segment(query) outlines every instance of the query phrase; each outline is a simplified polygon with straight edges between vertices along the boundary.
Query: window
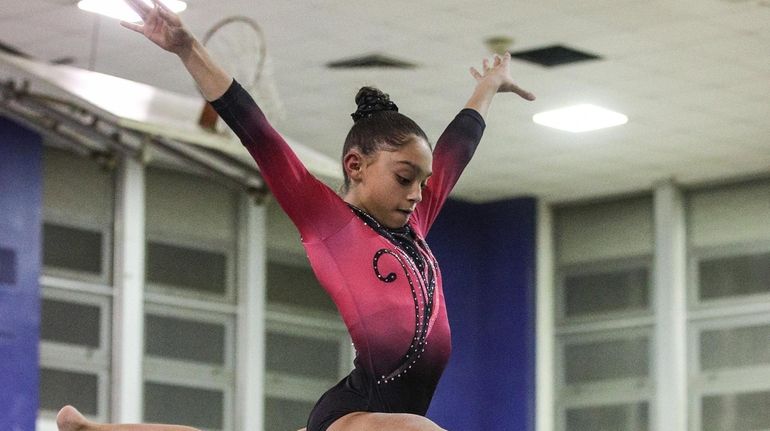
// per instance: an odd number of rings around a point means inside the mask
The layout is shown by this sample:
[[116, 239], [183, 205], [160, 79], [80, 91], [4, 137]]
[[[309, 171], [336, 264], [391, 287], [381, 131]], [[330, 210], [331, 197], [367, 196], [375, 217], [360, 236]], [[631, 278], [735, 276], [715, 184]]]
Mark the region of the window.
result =
[[652, 200], [644, 196], [607, 201], [565, 205], [555, 210], [556, 290], [555, 304], [556, 308], [556, 429], [560, 431], [607, 430], [645, 431], [649, 429], [650, 408], [653, 392], [651, 355], [654, 317], [653, 309], [652, 260], [653, 251]]
[[724, 249], [710, 253], [706, 252], [696, 256], [696, 269], [697, 301], [704, 303], [711, 301], [730, 299], [756, 299], [757, 296], [770, 298], [770, 244], [768, 244], [767, 251], [756, 251], [749, 249], [740, 251], [736, 250], [728, 254], [724, 254]]
[[333, 386], [352, 369], [350, 341], [344, 326], [333, 318], [315, 318], [283, 312], [271, 311], [268, 316], [267, 329], [266, 362], [266, 407], [265, 430], [298, 429], [303, 428], [306, 424], [310, 411], [322, 394]]
[[704, 431], [744, 431], [770, 429], [770, 409], [766, 408], [770, 405], [770, 390], [760, 392], [732, 393], [705, 396], [702, 400], [702, 422]]
[[51, 223], [44, 223], [43, 228], [44, 245], [43, 250], [43, 264], [51, 270], [66, 270], [96, 275], [102, 274], [104, 270], [103, 265], [103, 232]]
[[233, 316], [203, 309], [191, 310], [174, 306], [147, 303], [145, 310], [145, 352], [144, 421], [184, 424], [207, 430], [232, 430], [234, 379], [235, 333]]
[[43, 175], [42, 278], [40, 365], [40, 405], [41, 417], [53, 417], [64, 404], [75, 404], [86, 414], [98, 421], [109, 420], [110, 364], [112, 307], [112, 288], [111, 284], [114, 183], [113, 173], [94, 162], [57, 149], [46, 147], [43, 153]]
[[69, 291], [44, 285], [41, 309], [40, 386], [40, 409], [46, 416], [53, 416], [63, 405], [72, 404], [82, 407], [83, 413], [102, 420], [107, 420], [107, 408], [109, 375], [110, 329], [110, 306], [109, 297]]
[[210, 388], [189, 386], [182, 384], [149, 381], [145, 381], [144, 401], [144, 421], [158, 423], [187, 424], [201, 429], [212, 430], [230, 429], [232, 427], [226, 425], [224, 413], [232, 409], [225, 406], [226, 398], [226, 392], [220, 388]]
[[770, 348], [770, 243], [770, 181], [758, 180], [692, 191], [687, 196], [689, 275], [688, 297], [690, 325], [689, 332], [691, 375], [690, 411], [693, 429], [705, 431], [732, 431], [770, 429]]
[[267, 276], [267, 301], [272, 304], [281, 304], [292, 307], [337, 314], [336, 307], [328, 295], [319, 284], [314, 274], [306, 262], [300, 263], [288, 263], [273, 261], [269, 261]]
[[578, 342], [565, 342], [564, 349], [564, 380], [566, 385], [580, 385], [607, 381], [628, 380], [646, 380], [649, 373], [649, 338], [646, 334], [637, 336], [616, 334], [612, 338]]
[[691, 357], [691, 361], [695, 370], [692, 385], [693, 415], [700, 430], [749, 430], [766, 429], [770, 427], [770, 418], [766, 407], [770, 404], [770, 322], [767, 313], [718, 318], [694, 322], [690, 335], [695, 341]]
[[649, 257], [580, 265], [566, 267], [562, 270], [557, 305], [560, 311], [559, 316], [565, 321], [593, 320], [651, 314], [651, 279], [650, 269], [651, 265]]
[[59, 150], [45, 148], [43, 160], [44, 177], [43, 186], [43, 271], [46, 275], [108, 285], [111, 281], [111, 259], [113, 222], [114, 178], [112, 172], [103, 169], [96, 163]]
[[286, 253], [273, 253], [267, 267], [267, 292], [268, 306], [266, 348], [266, 390], [265, 430], [299, 429], [305, 427], [310, 411], [322, 394], [333, 386], [352, 369], [352, 350], [349, 337], [332, 301], [318, 283], [304, 256], [293, 257]]
[[613, 430], [636, 431], [644, 431], [649, 429], [649, 408], [648, 403], [632, 403], [628, 404], [617, 404], [598, 407], [582, 407], [568, 408], [566, 414], [566, 429], [571, 430]]
[[146, 265], [147, 281], [158, 290], [169, 292], [175, 290], [191, 295], [200, 296], [209, 296], [219, 298], [233, 298], [230, 278], [232, 257], [226, 249], [215, 250], [197, 247], [190, 245], [184, 245], [148, 240], [146, 251]]
[[232, 431], [234, 426], [236, 293], [236, 249], [238, 192], [210, 178], [149, 167], [146, 171], [146, 266], [144, 373], [144, 421], [183, 424], [206, 430]]

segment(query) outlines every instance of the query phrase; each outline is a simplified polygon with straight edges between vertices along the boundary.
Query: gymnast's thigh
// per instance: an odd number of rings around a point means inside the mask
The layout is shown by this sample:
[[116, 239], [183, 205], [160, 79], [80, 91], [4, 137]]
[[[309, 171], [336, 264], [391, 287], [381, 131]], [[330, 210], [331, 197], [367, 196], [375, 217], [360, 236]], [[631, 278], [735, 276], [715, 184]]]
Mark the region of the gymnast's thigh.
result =
[[355, 412], [346, 415], [334, 421], [328, 429], [328, 431], [368, 431], [372, 430], [385, 431], [446, 431], [430, 420], [422, 416], [412, 414], [400, 413]]

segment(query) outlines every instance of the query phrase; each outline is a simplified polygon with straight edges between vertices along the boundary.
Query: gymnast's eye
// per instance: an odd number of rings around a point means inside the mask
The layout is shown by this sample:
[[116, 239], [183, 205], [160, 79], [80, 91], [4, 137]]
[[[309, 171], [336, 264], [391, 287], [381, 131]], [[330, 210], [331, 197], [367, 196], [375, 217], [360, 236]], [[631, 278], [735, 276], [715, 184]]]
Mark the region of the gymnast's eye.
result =
[[399, 175], [396, 175], [397, 181], [399, 184], [404, 185], [409, 185], [411, 182], [411, 180], [407, 178], [403, 177]]

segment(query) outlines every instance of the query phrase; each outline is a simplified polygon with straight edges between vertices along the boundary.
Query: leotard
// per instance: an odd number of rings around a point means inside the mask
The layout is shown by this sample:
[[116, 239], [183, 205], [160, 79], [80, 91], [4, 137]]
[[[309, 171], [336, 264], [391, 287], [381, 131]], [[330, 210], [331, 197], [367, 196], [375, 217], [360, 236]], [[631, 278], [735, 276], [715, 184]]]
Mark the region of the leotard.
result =
[[363, 211], [348, 204], [330, 188], [310, 174], [278, 132], [274, 130], [251, 96], [234, 80], [226, 93], [212, 104], [220, 115], [241, 140], [256, 162], [267, 185], [282, 208], [297, 227], [312, 268], [320, 283], [335, 303], [350, 334], [356, 353], [354, 371], [323, 395], [310, 414], [307, 431], [321, 431], [346, 414], [359, 411], [425, 414], [439, 379], [448, 360], [451, 348], [450, 334], [439, 268], [424, 239], [452, 188], [472, 156], [485, 128], [483, 119], [476, 110], [462, 109], [437, 141], [433, 155], [433, 172], [407, 225], [400, 229], [387, 229]]

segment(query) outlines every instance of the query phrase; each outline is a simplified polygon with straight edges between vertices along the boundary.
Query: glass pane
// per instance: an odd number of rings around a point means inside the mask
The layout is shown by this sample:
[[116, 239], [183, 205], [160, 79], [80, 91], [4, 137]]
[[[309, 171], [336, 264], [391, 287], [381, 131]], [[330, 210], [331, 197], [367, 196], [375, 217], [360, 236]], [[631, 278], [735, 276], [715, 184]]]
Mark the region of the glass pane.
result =
[[304, 376], [337, 380], [339, 376], [339, 343], [334, 340], [324, 340], [298, 336], [287, 335], [268, 332], [267, 337], [267, 370]]
[[224, 295], [226, 291], [226, 285], [227, 257], [222, 253], [151, 242], [147, 242], [147, 281], [189, 289], [199, 292]]
[[67, 404], [75, 405], [84, 415], [98, 415], [98, 376], [92, 374], [41, 368], [39, 385], [40, 395], [40, 410], [57, 411]]
[[326, 311], [337, 312], [336, 307], [328, 295], [319, 284], [311, 269], [275, 263], [268, 263], [267, 272], [267, 297], [269, 303], [281, 303]]
[[701, 260], [698, 265], [700, 282], [699, 291], [700, 299], [705, 300], [765, 293], [770, 293], [770, 253], [751, 255]]
[[102, 273], [102, 236], [101, 232], [69, 227], [44, 222], [43, 229], [43, 262], [44, 266], [98, 274]]
[[565, 360], [566, 368], [565, 372], [567, 384], [574, 384], [587, 383], [604, 380], [648, 377], [648, 340], [645, 336], [641, 338], [625, 339], [593, 342], [578, 344], [569, 344], [565, 346]]
[[649, 426], [648, 407], [647, 403], [606, 406], [568, 409], [566, 413], [567, 419], [567, 431], [616, 431], [620, 430], [627, 431], [647, 431]]
[[564, 284], [565, 292], [565, 313], [567, 317], [571, 317], [600, 314], [614, 312], [646, 310], [649, 305], [649, 280], [647, 268], [634, 268], [600, 273], [573, 275], [566, 276]]
[[704, 370], [708, 370], [759, 365], [770, 365], [770, 325], [726, 329], [705, 331], [701, 333], [700, 342], [700, 349], [701, 365]]
[[42, 305], [41, 328], [41, 339], [49, 341], [71, 344], [96, 348], [100, 348], [100, 334], [101, 312], [99, 306], [75, 303], [43, 298]]
[[313, 402], [294, 401], [268, 397], [266, 400], [265, 417], [265, 431], [294, 431], [305, 427], [311, 410], [314, 406]]
[[702, 401], [702, 421], [703, 431], [745, 431], [766, 430], [770, 429], [770, 396], [770, 392], [718, 395], [704, 397]]
[[223, 429], [224, 407], [224, 393], [219, 390], [196, 388], [157, 383], [145, 382], [144, 411], [144, 422], [176, 424], [215, 430]]
[[145, 332], [146, 354], [176, 359], [215, 364], [224, 364], [225, 358], [225, 326], [222, 324], [205, 322], [147, 314], [145, 321]]

